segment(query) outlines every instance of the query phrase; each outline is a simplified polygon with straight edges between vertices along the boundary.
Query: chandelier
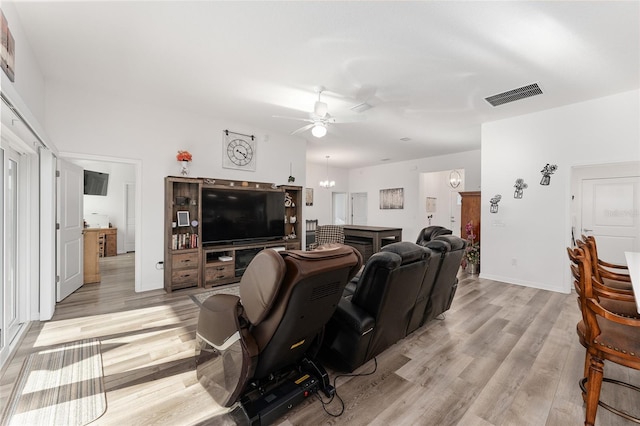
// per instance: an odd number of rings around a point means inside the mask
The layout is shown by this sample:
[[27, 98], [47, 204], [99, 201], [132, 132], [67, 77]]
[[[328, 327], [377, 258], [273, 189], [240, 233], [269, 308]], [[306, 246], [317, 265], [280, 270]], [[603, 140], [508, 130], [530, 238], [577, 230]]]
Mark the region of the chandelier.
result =
[[328, 188], [336, 186], [335, 185], [335, 181], [331, 180], [330, 182], [329, 177], [329, 157], [327, 154], [326, 159], [327, 164], [326, 167], [326, 180], [322, 181], [319, 182], [320, 187], [324, 188]]

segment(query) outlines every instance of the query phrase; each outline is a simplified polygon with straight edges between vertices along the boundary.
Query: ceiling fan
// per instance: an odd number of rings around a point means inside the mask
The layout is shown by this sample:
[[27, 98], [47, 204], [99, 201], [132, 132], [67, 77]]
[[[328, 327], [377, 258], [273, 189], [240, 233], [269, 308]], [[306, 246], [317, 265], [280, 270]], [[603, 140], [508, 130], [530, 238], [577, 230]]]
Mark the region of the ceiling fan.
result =
[[324, 91], [324, 87], [317, 87], [318, 99], [314, 104], [314, 110], [309, 114], [309, 118], [304, 118], [281, 116], [273, 116], [279, 118], [291, 119], [310, 123], [291, 132], [292, 135], [306, 131], [310, 129], [313, 136], [320, 138], [326, 135], [327, 131], [327, 125], [329, 124], [336, 123], [336, 119], [328, 113], [328, 105], [324, 102], [321, 101], [321, 93]]

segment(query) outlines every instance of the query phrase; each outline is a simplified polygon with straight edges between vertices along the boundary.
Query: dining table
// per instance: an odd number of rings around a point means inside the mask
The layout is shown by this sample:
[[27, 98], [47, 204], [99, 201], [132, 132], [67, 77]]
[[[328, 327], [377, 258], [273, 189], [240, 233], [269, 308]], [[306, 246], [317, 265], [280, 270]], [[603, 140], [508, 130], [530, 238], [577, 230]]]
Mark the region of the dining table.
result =
[[625, 256], [627, 265], [629, 270], [629, 273], [636, 302], [638, 312], [640, 313], [640, 252], [625, 252]]

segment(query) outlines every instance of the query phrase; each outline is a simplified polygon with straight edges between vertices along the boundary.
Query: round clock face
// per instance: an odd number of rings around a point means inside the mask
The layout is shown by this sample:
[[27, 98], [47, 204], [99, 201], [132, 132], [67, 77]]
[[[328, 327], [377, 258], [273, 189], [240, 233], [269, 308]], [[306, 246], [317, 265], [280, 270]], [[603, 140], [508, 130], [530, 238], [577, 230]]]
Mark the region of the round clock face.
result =
[[241, 139], [235, 139], [230, 141], [227, 145], [227, 156], [232, 162], [238, 166], [244, 166], [248, 165], [251, 161], [253, 157], [254, 153], [252, 148], [250, 144], [246, 141]]

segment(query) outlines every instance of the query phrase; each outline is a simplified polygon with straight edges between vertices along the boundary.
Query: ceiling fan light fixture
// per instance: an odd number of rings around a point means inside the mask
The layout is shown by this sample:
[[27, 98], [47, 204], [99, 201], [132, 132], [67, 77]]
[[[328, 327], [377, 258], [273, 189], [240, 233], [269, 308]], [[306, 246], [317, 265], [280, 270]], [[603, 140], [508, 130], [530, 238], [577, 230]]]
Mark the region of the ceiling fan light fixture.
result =
[[321, 138], [325, 136], [327, 132], [327, 130], [326, 126], [322, 123], [315, 123], [315, 124], [311, 131], [312, 135], [317, 138]]

